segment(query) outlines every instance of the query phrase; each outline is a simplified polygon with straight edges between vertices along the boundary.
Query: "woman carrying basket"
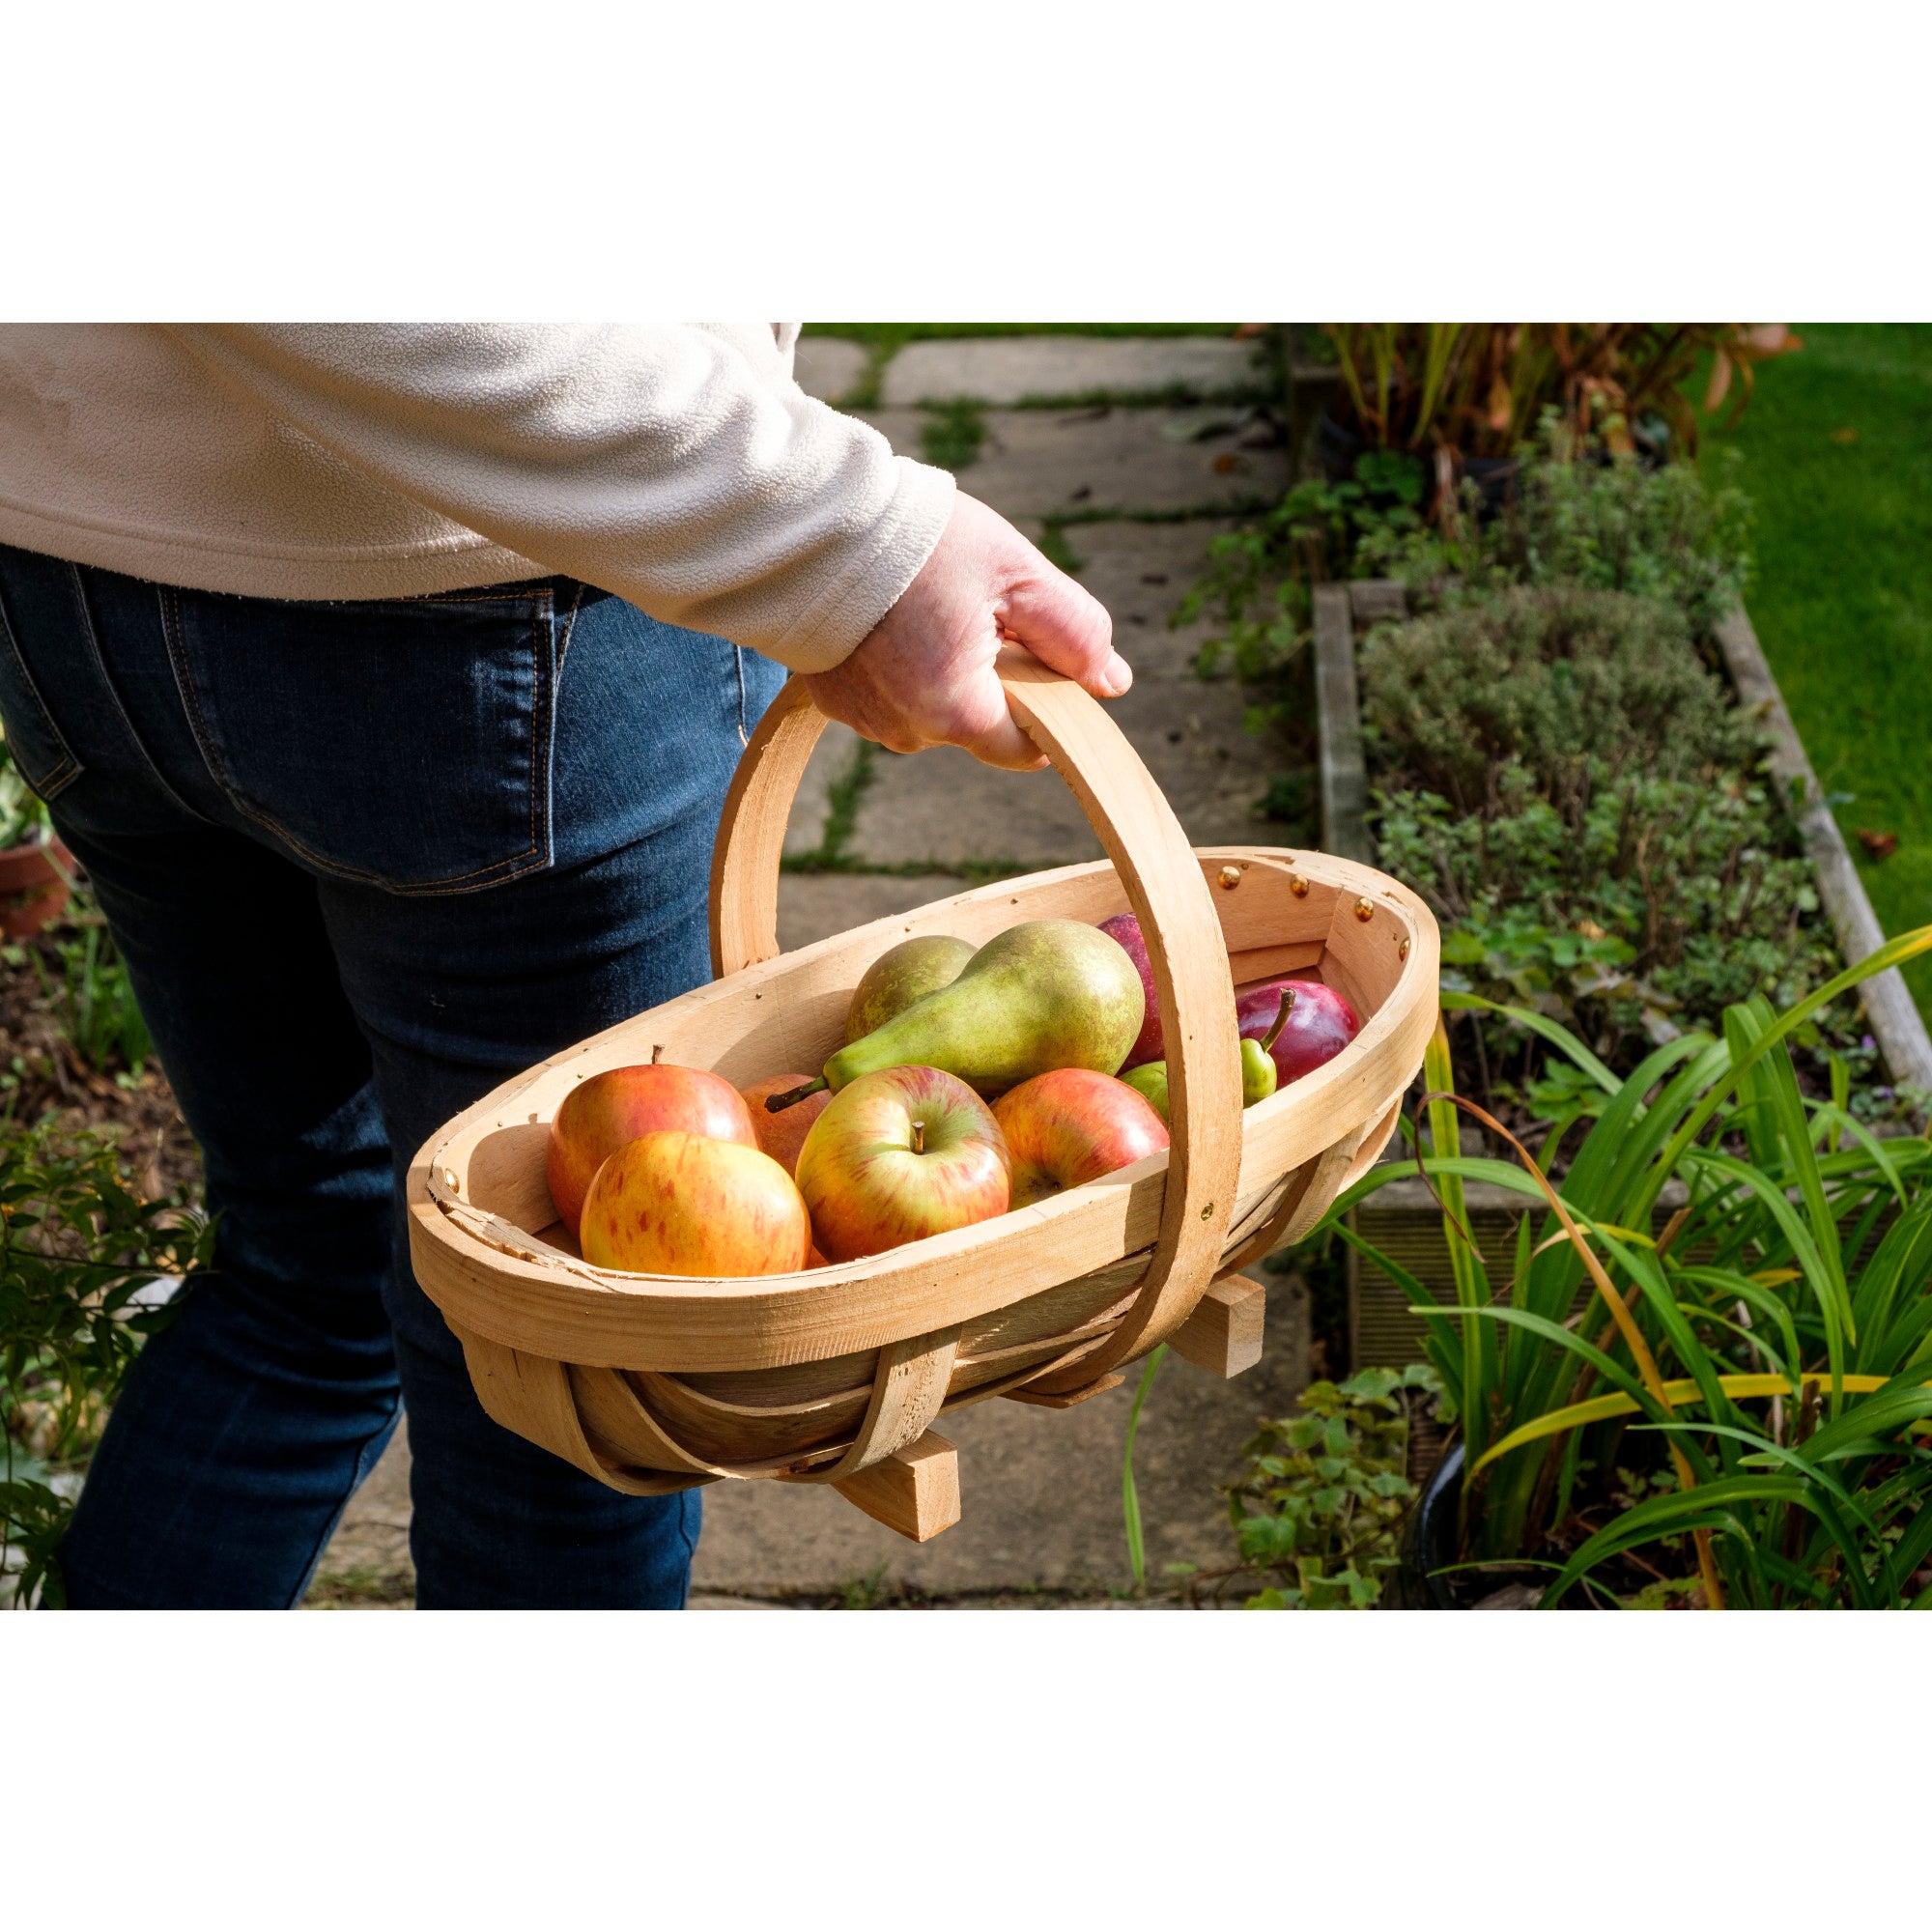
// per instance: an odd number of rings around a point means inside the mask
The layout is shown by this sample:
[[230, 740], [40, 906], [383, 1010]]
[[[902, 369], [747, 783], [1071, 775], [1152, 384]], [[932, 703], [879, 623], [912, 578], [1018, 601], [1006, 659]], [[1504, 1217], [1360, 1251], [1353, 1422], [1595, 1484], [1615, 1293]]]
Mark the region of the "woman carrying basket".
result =
[[417, 1600], [422, 1606], [681, 1606], [700, 1520], [699, 1492], [625, 1498], [494, 1424], [476, 1403], [459, 1346], [411, 1275], [402, 1208], [404, 1165], [430, 1131], [520, 1067], [705, 980], [709, 848], [742, 744], [788, 669], [810, 678], [819, 708], [896, 752], [952, 743], [1011, 770], [1042, 762], [1010, 717], [992, 665], [1001, 644], [1022, 646], [1103, 698], [1130, 684], [1102, 607], [945, 472], [895, 456], [877, 431], [805, 396], [791, 377], [795, 326], [0, 327], [0, 711], [13, 755], [90, 877], [205, 1165], [216, 1260], [138, 1360], [97, 1453], [59, 1563], [74, 1606], [294, 1606], [343, 1509], [408, 1408]]

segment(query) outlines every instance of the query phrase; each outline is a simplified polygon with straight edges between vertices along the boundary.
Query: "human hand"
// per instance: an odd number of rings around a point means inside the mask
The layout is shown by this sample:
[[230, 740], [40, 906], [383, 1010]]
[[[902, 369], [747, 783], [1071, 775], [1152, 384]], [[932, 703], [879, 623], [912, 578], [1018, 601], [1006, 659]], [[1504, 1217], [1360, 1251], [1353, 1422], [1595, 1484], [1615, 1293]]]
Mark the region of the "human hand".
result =
[[899, 599], [842, 665], [806, 679], [818, 709], [895, 752], [910, 753], [940, 744], [958, 745], [988, 765], [1014, 770], [1037, 770], [1046, 760], [1012, 718], [994, 666], [1002, 648], [1021, 647], [1100, 698], [1119, 696], [1131, 686], [1132, 670], [1112, 648], [1111, 617], [1097, 600], [1053, 564], [1007, 521], [976, 498], [959, 492], [940, 543]]

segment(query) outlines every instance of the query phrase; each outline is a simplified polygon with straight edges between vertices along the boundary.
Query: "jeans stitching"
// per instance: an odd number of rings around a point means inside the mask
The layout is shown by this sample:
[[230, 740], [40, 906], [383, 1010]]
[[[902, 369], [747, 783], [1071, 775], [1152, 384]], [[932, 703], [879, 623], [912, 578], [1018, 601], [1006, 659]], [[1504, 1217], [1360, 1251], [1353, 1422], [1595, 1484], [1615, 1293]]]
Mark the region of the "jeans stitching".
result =
[[374, 871], [327, 859], [242, 795], [216, 754], [185, 657], [185, 629], [182, 624], [178, 590], [173, 586], [158, 586], [163, 634], [177, 684], [186, 709], [191, 730], [211, 776], [229, 803], [319, 870], [338, 879], [372, 885], [398, 896], [448, 895], [479, 883], [504, 883], [550, 864], [537, 836], [535, 791], [539, 711], [544, 708], [540, 630], [533, 624], [531, 649], [533, 677], [531, 841], [525, 851], [465, 873], [412, 885], [394, 882]]
[[49, 711], [20, 649], [4, 607], [0, 604], [0, 633], [19, 673], [24, 695], [38, 713], [47, 734], [62, 754], [51, 771], [38, 780], [19, 761], [17, 747], [14, 750], [14, 764], [30, 787], [46, 804], [83, 770]]
[[78, 565], [69, 560], [66, 566], [75, 603], [101, 685], [106, 689], [116, 712], [153, 779], [172, 803], [188, 815], [207, 824], [206, 816], [187, 804], [172, 786], [132, 724], [132, 719], [108, 669]]

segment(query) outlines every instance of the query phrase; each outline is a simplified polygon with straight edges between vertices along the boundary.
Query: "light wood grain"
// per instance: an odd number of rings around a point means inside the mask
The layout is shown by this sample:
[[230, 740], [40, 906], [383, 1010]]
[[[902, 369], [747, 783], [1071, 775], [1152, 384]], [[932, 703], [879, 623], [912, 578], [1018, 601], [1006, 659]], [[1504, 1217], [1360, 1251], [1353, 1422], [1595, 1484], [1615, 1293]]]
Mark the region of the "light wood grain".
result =
[[855, 1475], [836, 1482], [839, 1493], [868, 1516], [914, 1542], [925, 1543], [961, 1520], [961, 1506], [958, 1457], [952, 1444], [930, 1431], [914, 1442]]
[[1169, 1347], [1204, 1371], [1221, 1379], [1231, 1379], [1259, 1363], [1264, 1350], [1265, 1297], [1265, 1285], [1238, 1274], [1222, 1278], [1211, 1284], [1191, 1317], [1170, 1338]]

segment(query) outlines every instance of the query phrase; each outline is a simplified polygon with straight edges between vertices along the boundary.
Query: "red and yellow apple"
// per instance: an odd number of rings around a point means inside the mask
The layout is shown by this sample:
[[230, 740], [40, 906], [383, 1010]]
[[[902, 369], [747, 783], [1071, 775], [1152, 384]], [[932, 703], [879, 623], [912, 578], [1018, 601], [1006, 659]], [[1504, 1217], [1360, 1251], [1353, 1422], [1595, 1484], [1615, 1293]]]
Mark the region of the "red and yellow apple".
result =
[[835, 1095], [809, 1132], [798, 1159], [797, 1183], [810, 1210], [817, 1245], [832, 1262], [843, 1262], [1003, 1214], [1009, 1203], [1009, 1156], [1000, 1127], [984, 1102], [962, 1080], [932, 1067], [902, 1065], [859, 1075]]
[[791, 1174], [796, 1175], [798, 1156], [810, 1128], [830, 1101], [830, 1092], [820, 1092], [775, 1114], [768, 1111], [764, 1102], [772, 1095], [810, 1084], [814, 1076], [805, 1073], [784, 1073], [770, 1077], [740, 1091], [749, 1110], [759, 1148]]
[[1084, 1068], [1069, 1067], [1042, 1073], [1009, 1091], [993, 1107], [994, 1116], [1006, 1137], [1012, 1167], [1010, 1205], [1015, 1209], [1125, 1166], [1170, 1146], [1169, 1129], [1147, 1097], [1122, 1080]]
[[654, 1131], [676, 1130], [756, 1149], [758, 1142], [750, 1111], [737, 1092], [720, 1076], [694, 1068], [656, 1064], [612, 1068], [582, 1081], [567, 1094], [551, 1124], [546, 1178], [557, 1215], [577, 1235], [586, 1193], [601, 1165], [623, 1145]]
[[790, 1272], [805, 1268], [811, 1246], [811, 1230], [800, 1191], [776, 1159], [742, 1143], [675, 1130], [648, 1132], [618, 1149], [598, 1167], [582, 1206], [580, 1238], [584, 1258], [596, 1266], [658, 1274], [726, 1277]]

